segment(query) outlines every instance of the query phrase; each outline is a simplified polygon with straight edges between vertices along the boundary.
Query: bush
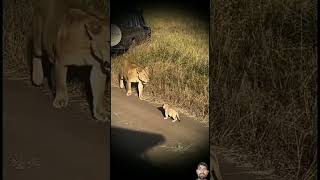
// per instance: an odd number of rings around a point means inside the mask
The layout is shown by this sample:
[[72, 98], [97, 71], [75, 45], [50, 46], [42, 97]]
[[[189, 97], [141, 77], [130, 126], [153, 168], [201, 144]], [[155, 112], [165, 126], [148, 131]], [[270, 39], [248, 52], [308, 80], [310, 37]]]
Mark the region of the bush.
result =
[[254, 159], [260, 166], [276, 168], [277, 173], [292, 179], [314, 179], [316, 175], [317, 143], [317, 55], [316, 51], [317, 45], [316, 38], [316, 1], [296, 1], [286, 0], [256, 1], [252, 0], [228, 1], [212, 0], [211, 22], [210, 61], [210, 98], [211, 106], [210, 111], [211, 133], [214, 142], [229, 147], [237, 146], [254, 154]]

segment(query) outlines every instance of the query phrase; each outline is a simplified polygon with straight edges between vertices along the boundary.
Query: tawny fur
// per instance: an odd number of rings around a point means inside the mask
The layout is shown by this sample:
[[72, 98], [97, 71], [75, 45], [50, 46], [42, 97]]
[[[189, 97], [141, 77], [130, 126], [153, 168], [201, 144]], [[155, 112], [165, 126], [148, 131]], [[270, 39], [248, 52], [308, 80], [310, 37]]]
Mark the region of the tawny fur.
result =
[[126, 83], [126, 88], [127, 92], [126, 95], [129, 96], [132, 94], [132, 90], [131, 89], [132, 83], [138, 83], [138, 91], [139, 99], [142, 100], [143, 98], [143, 89], [145, 85], [149, 82], [149, 68], [147, 67], [143, 67], [139, 66], [136, 64], [127, 60], [124, 60], [119, 74], [119, 84], [120, 88], [124, 88], [124, 80]]
[[164, 119], [168, 119], [166, 118], [171, 117], [173, 119], [172, 122], [176, 122], [178, 120], [180, 123], [180, 118], [178, 112], [172, 108], [172, 107], [167, 104], [163, 104], [162, 108], [163, 108], [165, 112], [165, 116]]
[[67, 106], [68, 102], [68, 98], [66, 81], [67, 75], [67, 67], [71, 65], [82, 66], [92, 66], [90, 78], [91, 87], [93, 96], [93, 113], [95, 118], [99, 120], [107, 120], [108, 114], [105, 110], [103, 103], [106, 80], [106, 74], [109, 74], [110, 68], [110, 36], [109, 19], [96, 16], [81, 9], [70, 8], [70, 4], [65, 4], [71, 0], [62, 1], [60, 0], [54, 1], [50, 0], [44, 4], [41, 0], [36, 7], [33, 19], [33, 67], [32, 76], [33, 82], [37, 85], [41, 85], [43, 81], [42, 57], [44, 53], [48, 56], [48, 60], [53, 64], [52, 74], [54, 87], [56, 92], [53, 104], [54, 108], [59, 108]]

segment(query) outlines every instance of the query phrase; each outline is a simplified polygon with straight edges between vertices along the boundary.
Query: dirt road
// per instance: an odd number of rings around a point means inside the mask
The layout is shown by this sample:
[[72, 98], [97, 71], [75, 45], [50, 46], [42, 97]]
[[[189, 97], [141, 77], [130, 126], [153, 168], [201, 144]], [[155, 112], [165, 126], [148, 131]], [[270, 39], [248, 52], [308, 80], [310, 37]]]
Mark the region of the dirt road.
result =
[[[143, 164], [148, 170], [149, 175], [151, 170], [158, 178], [167, 178], [166, 174], [185, 176], [195, 178], [195, 168], [200, 161], [209, 162], [209, 130], [201, 124], [182, 115], [181, 116], [181, 122], [172, 123], [170, 119], [164, 119], [162, 108], [150, 104], [145, 101], [141, 101], [134, 95], [127, 97], [124, 91], [117, 88], [112, 88], [111, 115], [112, 132], [111, 148], [112, 158], [111, 162], [112, 170], [119, 167], [116, 161], [120, 162], [123, 158], [124, 154], [133, 161], [125, 168], [132, 170], [129, 174], [133, 174], [139, 170], [135, 164]], [[123, 129], [123, 131], [128, 130], [136, 132], [140, 134], [136, 136], [129, 136], [124, 133], [118, 133], [113, 129]], [[137, 178], [145, 175], [140, 172], [136, 174]]]
[[4, 80], [3, 85], [4, 89], [3, 94], [4, 99], [3, 104], [3, 134], [4, 180], [21, 180], [25, 179], [36, 180], [104, 180], [109, 179], [109, 144], [109, 134], [106, 125], [97, 123], [80, 111], [76, 104], [65, 109], [57, 110], [52, 107], [52, 99], [42, 93], [39, 88], [30, 86], [28, 87], [21, 81]]
[[[209, 128], [194, 120], [180, 114], [182, 121], [173, 123], [168, 119], [163, 119], [163, 113], [160, 108], [161, 104], [151, 104], [145, 101], [140, 101], [136, 95], [128, 97], [125, 94], [125, 90], [113, 87], [112, 89], [111, 112], [111, 123], [112, 127], [111, 136], [111, 155], [112, 153], [111, 164], [112, 174], [116, 173], [119, 178], [130, 177], [134, 179], [148, 177], [152, 179], [156, 177], [160, 179], [173, 177], [178, 177], [182, 179], [196, 179], [196, 175], [195, 170], [198, 163], [202, 161], [209, 162]], [[225, 180], [237, 180], [241, 179], [250, 180], [258, 179], [258, 176], [252, 175], [252, 169], [238, 167], [226, 157], [220, 156], [222, 174]], [[126, 173], [121, 173], [118, 169], [125, 170]], [[124, 163], [126, 159], [130, 159], [130, 162]], [[136, 132], [134, 133], [128, 133], [127, 131]], [[264, 178], [259, 177], [259, 179], [268, 179]]]
[[[72, 103], [68, 108], [59, 110], [52, 108], [52, 97], [43, 94], [39, 88], [27, 85], [20, 81], [4, 80], [3, 84], [4, 90], [3, 113], [3, 157], [4, 179], [9, 180], [31, 179], [38, 180], [65, 180], [75, 179], [80, 180], [105, 180], [110, 178], [109, 168], [111, 159], [111, 178], [116, 179], [128, 179], [123, 177], [134, 179], [147, 177], [149, 179], [165, 178], [169, 179], [173, 176], [179, 175], [180, 179], [196, 179], [195, 169], [197, 164], [201, 161], [209, 162], [208, 129], [200, 123], [181, 114], [181, 122], [172, 123], [169, 119], [164, 120], [161, 109], [154, 105], [147, 102], [138, 100], [137, 96], [126, 97], [124, 91], [117, 88], [112, 88], [112, 105], [111, 158], [109, 143], [110, 131], [108, 125], [95, 122], [86, 114], [82, 112], [76, 103]], [[251, 175], [252, 169], [236, 167], [234, 163], [220, 155], [222, 174], [225, 180], [236, 180], [240, 179], [251, 180], [259, 179], [257, 175]]]

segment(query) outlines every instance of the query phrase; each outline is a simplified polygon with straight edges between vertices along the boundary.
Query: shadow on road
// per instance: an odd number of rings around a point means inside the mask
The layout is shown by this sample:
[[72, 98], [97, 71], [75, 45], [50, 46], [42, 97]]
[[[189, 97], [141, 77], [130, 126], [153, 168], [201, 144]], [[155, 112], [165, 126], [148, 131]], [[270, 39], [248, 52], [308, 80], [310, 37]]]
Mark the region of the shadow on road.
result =
[[200, 150], [199, 154], [195, 155], [191, 157], [186, 155], [183, 162], [167, 162], [165, 166], [158, 166], [151, 162], [149, 158], [144, 156], [147, 151], [152, 148], [161, 144], [164, 144], [166, 139], [162, 135], [153, 133], [142, 132], [119, 128], [112, 127], [111, 132], [111, 178], [124, 179], [171, 179], [175, 178], [182, 179], [196, 179], [196, 174], [195, 172], [197, 165], [199, 159], [206, 159], [207, 154], [206, 150]]
[[4, 114], [3, 127], [4, 155], [4, 179], [25, 179], [68, 180], [72, 179], [83, 180], [91, 179], [102, 180], [108, 179], [109, 175], [109, 170], [110, 148], [109, 144], [110, 140], [109, 125], [96, 123], [88, 118], [88, 115], [80, 111], [78, 105], [73, 105], [63, 109], [54, 109], [47, 96], [42, 94], [38, 88], [26, 87], [23, 82], [5, 80], [4, 85], [4, 106], [3, 110]]
[[163, 107], [157, 107], [157, 108], [162, 114], [164, 118], [165, 114]]
[[127, 178], [133, 179], [145, 177], [151, 177], [151, 173], [154, 177], [156, 170], [157, 169], [143, 157], [144, 153], [149, 149], [164, 142], [165, 138], [161, 135], [157, 134], [128, 130], [129, 129], [117, 128], [113, 127], [111, 130], [111, 135], [112, 139], [111, 144], [111, 151], [112, 155], [111, 160], [111, 166], [112, 178], [122, 179]]

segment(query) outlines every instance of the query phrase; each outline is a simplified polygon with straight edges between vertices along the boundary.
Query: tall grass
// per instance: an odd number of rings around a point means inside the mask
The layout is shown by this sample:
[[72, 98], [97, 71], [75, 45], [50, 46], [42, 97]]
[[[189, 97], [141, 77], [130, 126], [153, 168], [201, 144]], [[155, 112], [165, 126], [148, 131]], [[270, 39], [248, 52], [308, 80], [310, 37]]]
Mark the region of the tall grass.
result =
[[208, 66], [209, 68], [209, 35], [208, 33], [209, 25], [208, 21], [202, 21], [184, 9], [179, 7], [171, 6], [162, 7], [153, 6], [144, 9], [144, 16], [147, 23], [151, 27], [152, 33], [152, 38], [151, 42], [137, 46], [125, 54], [112, 59], [112, 75], [113, 83], [118, 84], [118, 75], [122, 60], [128, 59], [142, 66], [149, 66], [152, 70], [150, 83], [146, 86], [145, 91], [150, 95], [189, 112], [195, 115], [199, 118], [203, 119], [208, 117], [209, 79]]
[[251, 153], [254, 161], [261, 167], [274, 168], [276, 173], [285, 178], [301, 180], [316, 179], [317, 165], [317, 82], [317, 47], [316, 10], [317, 4], [315, 0], [300, 1], [296, 0], [275, 0], [261, 1], [251, 0], [231, 1], [211, 0], [211, 12], [210, 71], [210, 98], [211, 106], [210, 115], [212, 142], [229, 147], [240, 147], [244, 150]]
[[33, 11], [32, 6], [32, 2], [27, 0], [21, 0], [19, 1], [4, 1], [4, 11], [3, 23], [4, 21], [3, 30], [4, 28], [3, 43], [4, 46], [3, 51], [3, 68], [4, 73], [9, 72], [15, 73], [16, 75], [20, 74], [20, 76], [28, 73], [28, 67], [26, 59], [27, 53], [28, 53], [26, 49], [27, 45], [30, 35], [31, 30], [30, 30]]

